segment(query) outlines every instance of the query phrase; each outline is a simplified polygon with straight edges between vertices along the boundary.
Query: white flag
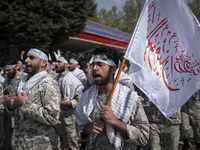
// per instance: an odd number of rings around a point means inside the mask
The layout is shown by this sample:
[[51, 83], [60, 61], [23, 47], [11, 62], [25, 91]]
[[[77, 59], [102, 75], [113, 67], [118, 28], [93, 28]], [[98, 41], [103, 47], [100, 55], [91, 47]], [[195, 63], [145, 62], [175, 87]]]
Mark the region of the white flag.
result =
[[130, 68], [129, 73], [132, 78], [134, 83], [144, 92], [166, 117], [170, 116], [190, 98], [200, 87], [200, 24], [187, 6], [184, 0], [146, 0], [139, 19], [124, 57], [133, 62]]

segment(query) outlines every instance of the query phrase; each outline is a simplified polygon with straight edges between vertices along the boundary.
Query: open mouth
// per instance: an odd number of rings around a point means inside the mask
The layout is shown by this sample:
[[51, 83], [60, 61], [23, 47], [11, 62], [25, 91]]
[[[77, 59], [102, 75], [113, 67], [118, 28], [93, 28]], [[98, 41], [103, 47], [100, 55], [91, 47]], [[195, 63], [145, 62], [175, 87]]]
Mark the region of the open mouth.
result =
[[26, 65], [26, 69], [31, 69], [31, 65]]
[[93, 80], [95, 81], [100, 80], [101, 76], [100, 74], [93, 74]]

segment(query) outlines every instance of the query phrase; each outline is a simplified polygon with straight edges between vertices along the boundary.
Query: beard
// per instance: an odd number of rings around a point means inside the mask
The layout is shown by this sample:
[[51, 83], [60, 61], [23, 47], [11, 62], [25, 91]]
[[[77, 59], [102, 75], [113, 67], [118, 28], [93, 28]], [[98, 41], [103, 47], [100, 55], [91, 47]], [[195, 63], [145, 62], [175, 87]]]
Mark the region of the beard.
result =
[[31, 67], [30, 71], [29, 69], [26, 69], [25, 72], [29, 74], [31, 76], [32, 76], [38, 73], [40, 69], [41, 61], [40, 59], [40, 62], [36, 64], [32, 64]]
[[111, 67], [110, 67], [108, 72], [106, 78], [105, 78], [99, 82], [94, 82], [96, 85], [103, 86], [108, 84], [112, 75], [111, 74]]
[[56, 73], [61, 73], [65, 71], [65, 66], [64, 65], [59, 68], [56, 68]]
[[14, 68], [12, 73], [7, 76], [11, 79], [13, 79], [14, 78], [16, 74], [16, 70]]

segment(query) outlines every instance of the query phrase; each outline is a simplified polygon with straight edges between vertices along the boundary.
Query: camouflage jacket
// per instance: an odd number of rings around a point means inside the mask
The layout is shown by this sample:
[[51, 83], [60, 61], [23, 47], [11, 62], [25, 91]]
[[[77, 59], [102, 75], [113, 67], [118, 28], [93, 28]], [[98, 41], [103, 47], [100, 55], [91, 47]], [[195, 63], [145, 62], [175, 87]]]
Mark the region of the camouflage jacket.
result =
[[[38, 84], [35, 88], [30, 91], [28, 95], [28, 99], [20, 108], [25, 117], [23, 122], [22, 123], [18, 121], [17, 115], [13, 116], [15, 117], [15, 135], [16, 141], [15, 145], [17, 149], [21, 150], [22, 149], [36, 150], [40, 149], [47, 150], [55, 150], [59, 149], [60, 144], [57, 130], [56, 126], [59, 122], [60, 112], [60, 101], [61, 97], [59, 88], [57, 83], [52, 81], [48, 81], [41, 84]], [[8, 112], [13, 113], [11, 112], [7, 109]]]
[[184, 112], [190, 115], [195, 115], [193, 116], [197, 115], [200, 115], [200, 90], [198, 90], [195, 94], [197, 95], [195, 96], [199, 98], [197, 98], [196, 99], [194, 95], [190, 97], [190, 98], [181, 108], [181, 112]]
[[169, 124], [167, 125], [177, 125], [181, 123], [181, 118], [180, 109], [177, 110], [171, 117], [167, 118], [163, 115], [160, 111], [149, 99], [140, 89], [136, 88], [137, 93], [138, 91], [138, 95], [140, 95], [143, 99], [142, 103], [145, 111], [147, 115], [149, 122], [150, 123]]
[[4, 95], [10, 95], [11, 96], [16, 93], [16, 89], [17, 85], [19, 82], [25, 75], [23, 72], [18, 71], [17, 76], [12, 79], [11, 79], [7, 77], [6, 78], [3, 84], [4, 91]]
[[72, 108], [67, 107], [63, 106], [61, 106], [61, 122], [65, 124], [74, 124], [75, 120], [75, 108], [77, 104], [79, 98], [81, 97], [82, 93], [82, 89], [84, 88], [82, 84], [72, 73], [73, 72], [65, 71], [58, 75], [58, 78], [55, 80], [57, 80], [59, 84], [62, 97], [61, 101], [70, 101], [72, 105]]
[[[132, 113], [127, 124], [126, 124], [128, 136], [128, 138], [124, 138], [121, 143], [121, 149], [124, 150], [136, 150], [138, 145], [144, 146], [143, 145], [147, 144], [149, 135], [149, 125], [148, 120], [145, 113], [142, 105], [139, 99], [136, 101], [136, 105], [135, 108], [133, 108], [134, 111]], [[105, 126], [104, 129], [96, 138], [93, 144], [93, 148], [89, 148], [89, 136], [85, 139], [81, 139], [87, 141], [87, 144], [85, 149], [112, 150], [116, 149], [114, 147], [109, 141], [108, 137]], [[99, 94], [97, 97], [96, 103], [94, 108], [91, 114], [90, 115], [91, 119], [94, 120], [99, 119], [99, 112], [101, 108], [101, 105], [105, 105], [107, 101], [108, 95], [103, 94]], [[80, 135], [82, 133], [85, 126], [84, 124], [83, 126], [79, 126], [79, 131]]]
[[58, 74], [54, 71], [52, 70], [50, 70], [48, 74], [54, 79]]
[[3, 92], [3, 88], [0, 84], [0, 136], [1, 134], [0, 139], [0, 149], [2, 149], [3, 144], [5, 136], [4, 129], [4, 116], [5, 118], [4, 111], [4, 107], [3, 103], [4, 99]]

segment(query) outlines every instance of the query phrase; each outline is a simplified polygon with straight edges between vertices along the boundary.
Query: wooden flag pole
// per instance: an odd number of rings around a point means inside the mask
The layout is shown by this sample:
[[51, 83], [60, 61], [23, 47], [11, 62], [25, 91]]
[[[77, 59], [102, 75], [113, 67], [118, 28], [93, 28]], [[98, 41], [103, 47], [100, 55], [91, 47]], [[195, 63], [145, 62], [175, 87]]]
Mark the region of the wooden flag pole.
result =
[[108, 101], [106, 105], [109, 106], [110, 106], [112, 97], [116, 87], [118, 81], [123, 68], [126, 61], [126, 58], [123, 58], [123, 59], [118, 72], [115, 80], [113, 86], [109, 95]]

